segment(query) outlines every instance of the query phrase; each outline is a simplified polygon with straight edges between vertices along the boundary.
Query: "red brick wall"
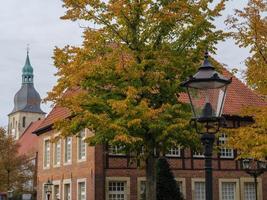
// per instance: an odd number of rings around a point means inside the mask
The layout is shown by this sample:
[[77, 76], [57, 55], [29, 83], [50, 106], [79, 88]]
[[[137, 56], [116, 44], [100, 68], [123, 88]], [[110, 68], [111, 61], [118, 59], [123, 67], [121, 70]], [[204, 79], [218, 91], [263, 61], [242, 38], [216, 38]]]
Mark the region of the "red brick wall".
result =
[[95, 175], [95, 162], [94, 164], [95, 156], [95, 147], [87, 147], [87, 155], [86, 161], [81, 162], [77, 162], [77, 138], [74, 136], [72, 139], [72, 164], [68, 165], [63, 165], [63, 158], [64, 150], [63, 139], [61, 145], [61, 162], [60, 167], [53, 167], [53, 145], [51, 145], [50, 155], [51, 159], [50, 164], [50, 169], [43, 169], [43, 142], [45, 138], [49, 137], [53, 138], [55, 134], [54, 130], [46, 133], [39, 136], [38, 143], [38, 168], [37, 185], [38, 183], [37, 190], [38, 200], [42, 199], [43, 184], [47, 182], [48, 179], [56, 181], [61, 180], [61, 192], [60, 197], [63, 198], [63, 192], [62, 194], [63, 184], [63, 179], [71, 179], [72, 183], [72, 200], [77, 199], [77, 179], [86, 178], [87, 200], [94, 200], [95, 193], [94, 189]]

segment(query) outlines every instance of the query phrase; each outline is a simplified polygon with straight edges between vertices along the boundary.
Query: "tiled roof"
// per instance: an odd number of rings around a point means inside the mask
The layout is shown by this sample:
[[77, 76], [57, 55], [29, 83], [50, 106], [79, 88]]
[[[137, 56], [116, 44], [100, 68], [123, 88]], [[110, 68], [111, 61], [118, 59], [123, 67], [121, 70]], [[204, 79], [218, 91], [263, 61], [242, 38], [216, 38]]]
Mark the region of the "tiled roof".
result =
[[69, 117], [71, 115], [70, 111], [66, 108], [58, 106], [55, 106], [52, 110], [43, 121], [39, 126], [34, 132], [35, 133], [41, 130], [53, 125], [57, 120], [63, 119]]
[[[259, 95], [255, 92], [249, 88], [237, 78], [230, 73], [230, 72], [223, 68], [222, 73], [223, 75], [228, 78], [232, 77], [232, 83], [228, 86], [224, 107], [223, 114], [228, 115], [239, 115], [243, 108], [247, 106], [267, 106], [267, 101], [263, 101], [265, 100]], [[182, 102], [189, 102], [189, 100], [186, 93], [182, 93], [178, 99]]]
[[[267, 106], [267, 102], [263, 100], [263, 98], [250, 89], [243, 83], [237, 78], [230, 73], [230, 72], [225, 69], [223, 69], [222, 73], [225, 77], [229, 78], [232, 77], [232, 83], [229, 85], [224, 106], [223, 114], [228, 115], [239, 115], [243, 107], [248, 106]], [[49, 126], [52, 126], [55, 121], [69, 117], [70, 117], [71, 114], [68, 109], [63, 107], [55, 106], [45, 119], [41, 125], [37, 128], [37, 132]], [[182, 93], [179, 98], [180, 101], [185, 102], [189, 102], [187, 95], [184, 93]]]
[[37, 120], [39, 121], [32, 122], [23, 133], [20, 138], [19, 137], [18, 143], [20, 146], [18, 151], [19, 155], [30, 155], [36, 153], [38, 148], [38, 137], [35, 135], [31, 133], [35, 130], [36, 130], [43, 121], [44, 120]]

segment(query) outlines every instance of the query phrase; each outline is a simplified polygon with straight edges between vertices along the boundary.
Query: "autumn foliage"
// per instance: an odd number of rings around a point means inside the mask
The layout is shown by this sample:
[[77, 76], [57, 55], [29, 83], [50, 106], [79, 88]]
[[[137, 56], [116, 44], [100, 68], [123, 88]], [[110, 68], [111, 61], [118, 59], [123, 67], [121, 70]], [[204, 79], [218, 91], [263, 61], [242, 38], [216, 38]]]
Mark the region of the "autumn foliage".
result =
[[[267, 0], [249, 0], [247, 6], [242, 10], [236, 10], [235, 15], [231, 17], [227, 20], [227, 24], [234, 31], [233, 35], [240, 47], [245, 47], [250, 49], [250, 56], [245, 61], [247, 69], [246, 76], [246, 80], [249, 86], [257, 92], [259, 93], [259, 98], [266, 99], [267, 91], [267, 20], [266, 16], [267, 12]], [[238, 149], [241, 157], [252, 157], [260, 159], [265, 159], [267, 155], [267, 101], [265, 106], [258, 108], [253, 107], [248, 108], [244, 108], [242, 115], [247, 116], [252, 116], [255, 122], [247, 126], [232, 131], [232, 137], [229, 144], [234, 148]]]
[[[123, 146], [126, 151], [145, 160], [146, 166], [149, 198], [155, 199], [155, 193], [156, 159], [155, 155], [171, 146], [190, 146], [195, 144], [197, 138], [195, 134], [191, 132], [188, 122], [190, 118], [190, 108], [178, 101], [178, 94], [182, 91], [179, 85], [188, 75], [193, 73], [200, 64], [205, 49], [214, 50], [214, 45], [225, 36], [222, 31], [216, 30], [213, 21], [224, 7], [224, 0], [210, 6], [210, 0], [193, 1], [187, 0], [113, 0], [107, 1], [95, 0], [63, 0], [66, 13], [61, 19], [78, 21], [85, 26], [83, 37], [83, 43], [81, 47], [72, 47], [56, 48], [54, 52], [54, 63], [58, 70], [58, 83], [49, 94], [48, 99], [59, 105], [66, 107], [71, 111], [73, 117], [57, 122], [57, 128], [61, 129], [63, 135], [75, 134], [85, 127], [94, 131], [95, 135], [86, 140], [91, 144], [106, 144]], [[80, 91], [70, 95], [62, 95], [66, 92], [78, 87]]]
[[24, 187], [28, 182], [33, 180], [33, 175], [34, 167], [33, 165], [26, 156], [18, 154], [18, 150], [19, 146], [13, 138], [12, 136], [7, 135], [4, 129], [0, 127], [0, 184], [0, 192], [6, 192], [9, 190], [13, 190], [16, 195], [23, 192], [28, 192], [26, 193], [32, 192], [32, 188], [26, 188]]

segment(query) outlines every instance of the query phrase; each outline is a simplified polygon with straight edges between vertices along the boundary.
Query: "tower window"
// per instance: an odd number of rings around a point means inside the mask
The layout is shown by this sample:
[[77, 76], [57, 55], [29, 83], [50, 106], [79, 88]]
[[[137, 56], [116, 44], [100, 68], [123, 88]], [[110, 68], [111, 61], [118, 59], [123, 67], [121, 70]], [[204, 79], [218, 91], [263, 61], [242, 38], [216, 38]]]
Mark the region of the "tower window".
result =
[[26, 118], [25, 115], [22, 119], [22, 125], [24, 129], [26, 125]]

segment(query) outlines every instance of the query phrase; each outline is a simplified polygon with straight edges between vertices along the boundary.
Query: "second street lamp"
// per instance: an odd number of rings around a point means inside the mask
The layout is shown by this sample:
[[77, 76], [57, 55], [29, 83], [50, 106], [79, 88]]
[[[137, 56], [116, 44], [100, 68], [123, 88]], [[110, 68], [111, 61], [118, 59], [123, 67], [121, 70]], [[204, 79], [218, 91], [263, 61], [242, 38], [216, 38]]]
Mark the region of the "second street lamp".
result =
[[47, 195], [47, 200], [51, 200], [50, 199], [52, 192], [52, 187], [53, 185], [51, 180], [48, 180], [47, 183], [44, 184], [45, 191], [46, 197]]
[[[215, 135], [219, 130], [223, 118], [221, 117], [223, 110], [227, 87], [231, 82], [231, 80], [224, 77], [218, 72], [215, 69], [211, 64], [208, 59], [208, 54], [206, 51], [205, 58], [203, 64], [195, 75], [191, 76], [185, 81], [181, 85], [186, 88], [193, 113], [193, 117], [191, 121], [194, 123], [196, 130], [201, 136], [201, 141], [204, 147], [205, 165], [205, 175], [206, 197], [207, 200], [213, 200], [212, 189], [212, 154], [213, 146], [215, 139]], [[200, 129], [198, 124], [202, 124]]]
[[258, 185], [257, 178], [267, 170], [267, 163], [265, 161], [261, 161], [252, 159], [245, 159], [242, 164], [243, 168], [246, 172], [248, 174], [254, 178], [255, 194], [255, 199], [258, 200], [258, 194], [257, 187], [258, 189], [257, 183]]

